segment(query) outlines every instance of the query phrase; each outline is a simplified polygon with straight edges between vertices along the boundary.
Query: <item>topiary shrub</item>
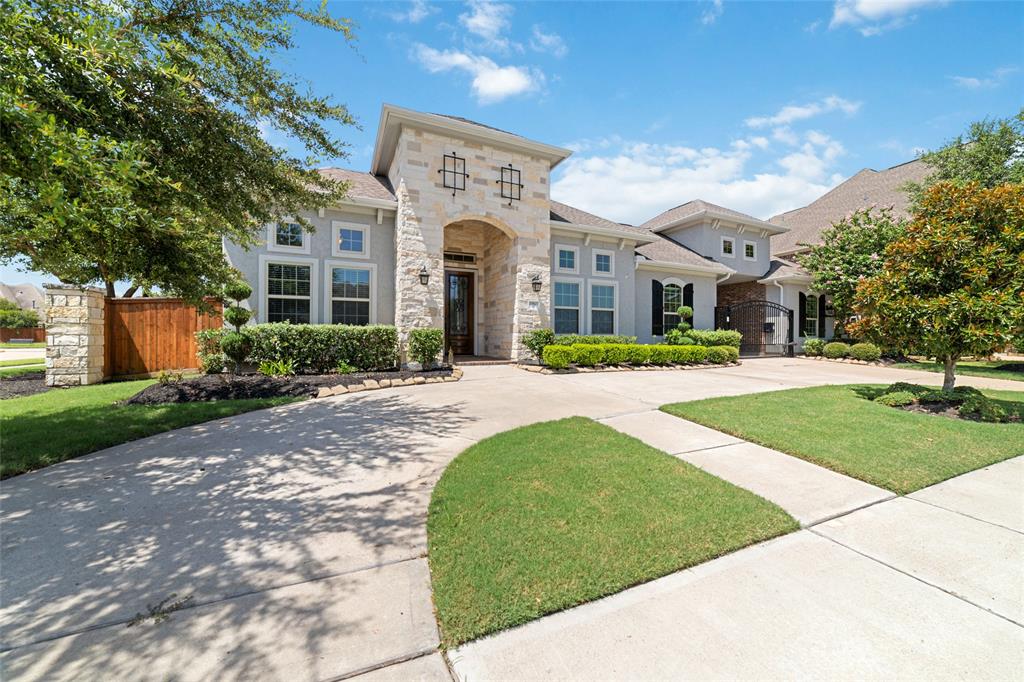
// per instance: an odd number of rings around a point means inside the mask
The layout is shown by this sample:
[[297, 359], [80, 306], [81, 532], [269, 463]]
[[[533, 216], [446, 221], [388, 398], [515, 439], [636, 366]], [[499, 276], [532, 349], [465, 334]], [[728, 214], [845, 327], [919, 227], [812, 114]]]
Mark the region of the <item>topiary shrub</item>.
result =
[[409, 355], [426, 369], [435, 363], [443, 348], [444, 343], [443, 330], [438, 328], [418, 328], [410, 331], [408, 342]]
[[825, 357], [831, 359], [838, 359], [848, 357], [851, 348], [846, 344], [841, 342], [832, 342], [826, 344], [823, 348], [822, 352]]
[[573, 348], [570, 346], [556, 345], [547, 345], [542, 352], [542, 357], [544, 364], [552, 368], [559, 369], [566, 368], [573, 360]]
[[863, 361], [873, 362], [879, 360], [881, 356], [881, 350], [875, 344], [863, 342], [852, 345], [850, 348], [850, 356], [855, 359]]
[[707, 361], [716, 364], [725, 364], [737, 361], [739, 356], [738, 349], [732, 346], [712, 346], [707, 349]]
[[805, 340], [803, 347], [803, 351], [806, 356], [811, 357], [817, 357], [821, 356], [826, 342], [823, 339], [815, 338]]
[[896, 392], [882, 394], [874, 399], [874, 402], [891, 407], [902, 407], [914, 403], [916, 398], [913, 393], [906, 391], [894, 391]]
[[233, 372], [237, 372], [240, 365], [246, 360], [253, 346], [247, 336], [239, 331], [228, 331], [221, 338], [220, 345], [223, 352], [231, 362], [231, 368]]
[[685, 335], [690, 338], [698, 345], [710, 347], [727, 345], [739, 348], [742, 341], [742, 333], [732, 330], [694, 330], [687, 331]]
[[539, 361], [542, 359], [543, 351], [545, 347], [554, 343], [555, 337], [553, 330], [545, 328], [531, 330], [523, 339], [523, 343]]

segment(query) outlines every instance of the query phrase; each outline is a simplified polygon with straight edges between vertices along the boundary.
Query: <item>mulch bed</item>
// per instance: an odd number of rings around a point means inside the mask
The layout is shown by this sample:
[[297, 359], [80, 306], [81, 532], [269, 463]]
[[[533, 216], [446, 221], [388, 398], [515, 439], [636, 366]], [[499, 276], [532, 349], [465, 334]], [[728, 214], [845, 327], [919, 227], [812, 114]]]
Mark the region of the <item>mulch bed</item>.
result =
[[[942, 403], [914, 403], [909, 405], [899, 407], [898, 409], [921, 414], [928, 414], [969, 421], [981, 421], [975, 414], [960, 414], [959, 406]], [[1020, 418], [1015, 415], [1009, 417], [1009, 423], [1015, 423], [1020, 422]]]
[[178, 381], [152, 385], [127, 400], [125, 404], [139, 405], [222, 400], [249, 399], [281, 397], [315, 397], [321, 388], [361, 384], [368, 379], [379, 381], [384, 379], [401, 380], [417, 377], [429, 378], [434, 377], [444, 378], [452, 374], [451, 368], [417, 372], [405, 370], [318, 375], [300, 375], [289, 377], [270, 377], [259, 374], [233, 375], [228, 374], [199, 376]]
[[29, 373], [6, 377], [0, 377], [0, 400], [31, 395], [44, 392], [52, 388], [45, 385], [45, 370], [41, 368], [38, 372]]

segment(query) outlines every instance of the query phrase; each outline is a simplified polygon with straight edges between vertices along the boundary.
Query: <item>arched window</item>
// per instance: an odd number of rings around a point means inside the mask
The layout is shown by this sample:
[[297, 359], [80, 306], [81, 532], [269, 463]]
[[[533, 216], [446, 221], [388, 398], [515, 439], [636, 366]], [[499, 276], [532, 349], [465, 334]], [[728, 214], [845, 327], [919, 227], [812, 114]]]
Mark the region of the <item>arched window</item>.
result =
[[677, 327], [681, 319], [677, 312], [678, 308], [683, 304], [683, 288], [678, 284], [671, 283], [663, 285], [663, 326], [665, 333]]

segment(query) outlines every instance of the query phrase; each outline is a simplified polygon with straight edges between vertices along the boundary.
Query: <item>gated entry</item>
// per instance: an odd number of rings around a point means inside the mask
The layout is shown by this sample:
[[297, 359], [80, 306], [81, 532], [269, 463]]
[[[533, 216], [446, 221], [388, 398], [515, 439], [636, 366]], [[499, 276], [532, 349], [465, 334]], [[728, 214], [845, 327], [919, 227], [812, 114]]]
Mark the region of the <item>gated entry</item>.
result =
[[762, 300], [715, 307], [715, 329], [735, 330], [742, 334], [740, 351], [741, 355], [786, 355], [790, 357], [794, 356], [793, 311], [777, 303]]

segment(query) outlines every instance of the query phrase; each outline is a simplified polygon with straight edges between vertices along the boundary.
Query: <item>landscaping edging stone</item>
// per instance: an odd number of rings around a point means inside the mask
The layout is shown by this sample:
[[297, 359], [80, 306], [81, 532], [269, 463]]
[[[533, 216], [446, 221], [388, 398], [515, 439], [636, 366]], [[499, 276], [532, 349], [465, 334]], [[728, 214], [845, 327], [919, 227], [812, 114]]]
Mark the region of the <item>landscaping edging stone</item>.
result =
[[887, 367], [896, 363], [892, 360], [864, 361], [850, 358], [828, 358], [821, 356], [812, 356], [802, 355], [801, 358], [811, 360], [850, 364], [864, 365], [882, 367]]
[[717, 364], [709, 363], [686, 365], [649, 365], [633, 366], [627, 365], [584, 367], [570, 367], [557, 369], [539, 365], [517, 364], [516, 367], [530, 372], [544, 374], [568, 374], [602, 372], [645, 371], [693, 370], [741, 366], [742, 361], [729, 362], [731, 363]]
[[361, 383], [355, 383], [347, 385], [342, 384], [331, 387], [324, 387], [320, 388], [315, 398], [323, 398], [365, 391], [404, 386], [419, 385], [435, 383], [443, 383], [459, 381], [463, 375], [463, 370], [457, 367], [452, 369], [450, 374], [443, 376], [434, 375], [430, 376], [416, 376], [393, 379], [366, 379]]

